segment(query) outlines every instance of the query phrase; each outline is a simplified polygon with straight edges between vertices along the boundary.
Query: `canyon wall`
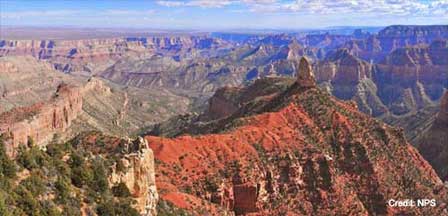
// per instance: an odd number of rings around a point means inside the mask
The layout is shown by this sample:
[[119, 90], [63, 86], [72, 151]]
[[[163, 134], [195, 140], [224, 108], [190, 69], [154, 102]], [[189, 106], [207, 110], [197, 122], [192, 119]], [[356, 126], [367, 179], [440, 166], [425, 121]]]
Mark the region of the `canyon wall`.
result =
[[448, 25], [420, 26], [415, 26], [409, 25], [405, 26], [401, 25], [395, 25], [393, 26], [389, 26], [380, 31], [378, 34], [372, 35], [364, 39], [357, 39], [348, 41], [342, 46], [350, 49], [353, 54], [365, 60], [370, 61], [378, 62], [384, 59], [389, 54], [396, 49], [421, 44], [430, 44], [435, 41], [448, 38]]
[[5, 145], [7, 154], [14, 157], [17, 152], [19, 145], [29, 144], [32, 140], [37, 146], [42, 146], [51, 141], [54, 134], [63, 132], [69, 127], [73, 119], [75, 119], [82, 110], [82, 96], [79, 87], [70, 86], [62, 83], [58, 88], [54, 96], [50, 101], [38, 103], [32, 106], [15, 108], [0, 115], [0, 133], [3, 133], [6, 137], [6, 141]]
[[88, 91], [109, 91], [111, 90], [100, 81], [95, 79], [90, 79], [84, 86], [78, 86], [62, 83], [58, 86], [56, 91], [50, 100], [36, 103], [30, 106], [17, 107], [0, 114], [0, 134], [4, 134], [6, 151], [8, 155], [14, 157], [20, 145], [34, 144], [42, 147], [52, 141], [55, 134], [63, 133], [71, 126], [72, 122], [78, 115], [82, 113], [83, 103], [83, 96]]
[[441, 101], [440, 106], [440, 110], [431, 126], [428, 131], [425, 131], [422, 137], [416, 141], [417, 147], [422, 155], [434, 168], [439, 175], [444, 181], [448, 180], [448, 169], [446, 165], [448, 161], [448, 100], [448, 90], [444, 95]]
[[0, 56], [32, 56], [38, 59], [51, 62], [56, 69], [67, 73], [72, 72], [94, 74], [105, 69], [123, 57], [152, 55], [158, 53], [170, 54], [172, 55], [186, 52], [192, 49], [208, 49], [226, 46], [224, 41], [204, 36], [154, 36], [152, 37], [112, 38], [100, 39], [64, 40], [0, 40]]
[[373, 75], [373, 79], [378, 88], [378, 95], [393, 114], [399, 115], [420, 109], [429, 105], [434, 105], [434, 101], [438, 101], [442, 96], [447, 86], [448, 51], [447, 40], [433, 42], [431, 45], [422, 47], [409, 47], [396, 49], [382, 61], [376, 64]]

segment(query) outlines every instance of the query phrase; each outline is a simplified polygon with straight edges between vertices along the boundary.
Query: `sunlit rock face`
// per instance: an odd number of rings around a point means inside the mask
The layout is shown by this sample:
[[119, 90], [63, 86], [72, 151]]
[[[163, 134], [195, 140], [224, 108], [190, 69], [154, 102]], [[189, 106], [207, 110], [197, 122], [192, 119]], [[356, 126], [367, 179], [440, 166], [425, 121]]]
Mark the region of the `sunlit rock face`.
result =
[[127, 143], [127, 146], [123, 147], [123, 152], [124, 156], [120, 159], [123, 166], [120, 170], [115, 167], [112, 170], [109, 180], [112, 185], [116, 185], [123, 182], [129, 189], [132, 196], [137, 202], [133, 205], [143, 216], [152, 216], [157, 215], [156, 207], [159, 198], [155, 182], [155, 171], [153, 151], [150, 149], [146, 140], [140, 137], [135, 140]]

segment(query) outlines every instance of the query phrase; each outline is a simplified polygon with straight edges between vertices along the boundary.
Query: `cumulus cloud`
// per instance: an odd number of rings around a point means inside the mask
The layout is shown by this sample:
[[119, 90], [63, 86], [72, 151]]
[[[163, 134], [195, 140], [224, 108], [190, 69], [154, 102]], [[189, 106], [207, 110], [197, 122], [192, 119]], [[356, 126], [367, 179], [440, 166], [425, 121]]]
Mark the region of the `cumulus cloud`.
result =
[[365, 13], [380, 14], [403, 15], [434, 15], [434, 13], [447, 16], [448, 6], [448, 0], [421, 1], [419, 0], [336, 0], [186, 0], [182, 1], [178, 0], [161, 0], [156, 2], [162, 6], [174, 7], [189, 6], [189, 7], [218, 8], [234, 5], [245, 6], [250, 12], [279, 12], [300, 13], [319, 14], [344, 13], [357, 14]]

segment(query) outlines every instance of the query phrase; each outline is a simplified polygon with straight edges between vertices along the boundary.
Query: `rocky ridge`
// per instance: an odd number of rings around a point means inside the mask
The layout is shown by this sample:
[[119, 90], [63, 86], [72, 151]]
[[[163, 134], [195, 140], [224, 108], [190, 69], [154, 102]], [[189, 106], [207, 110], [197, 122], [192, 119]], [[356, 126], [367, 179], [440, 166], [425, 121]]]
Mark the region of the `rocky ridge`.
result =
[[[169, 138], [146, 136], [150, 147], [154, 150], [158, 173], [156, 177], [162, 200], [170, 202], [176, 206], [194, 212], [208, 212], [212, 214], [223, 214], [230, 211], [237, 215], [296, 214], [302, 215], [323, 214], [359, 215], [366, 214], [446, 214], [447, 190], [432, 168], [405, 139], [402, 131], [379, 122], [359, 112], [353, 104], [339, 101], [310, 84], [312, 77], [309, 70], [305, 70], [303, 76], [299, 70], [300, 78], [286, 90], [272, 97], [247, 103], [232, 114], [218, 120], [198, 125], [186, 130], [187, 134]], [[386, 205], [388, 199], [400, 199], [409, 198], [427, 197], [436, 198], [438, 205], [434, 208], [394, 208]], [[300, 68], [308, 68], [306, 60], [302, 59]]]

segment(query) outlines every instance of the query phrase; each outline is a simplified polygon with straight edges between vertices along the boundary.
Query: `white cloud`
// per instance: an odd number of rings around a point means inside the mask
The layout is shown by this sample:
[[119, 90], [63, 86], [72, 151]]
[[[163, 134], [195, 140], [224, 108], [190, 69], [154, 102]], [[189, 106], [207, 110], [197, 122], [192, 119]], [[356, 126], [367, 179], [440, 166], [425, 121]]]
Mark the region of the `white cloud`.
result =
[[7, 12], [1, 12], [0, 15], [1, 18], [18, 19], [29, 17], [34, 17], [43, 16], [52, 17], [71, 16], [76, 15], [82, 13], [82, 11], [76, 10], [51, 10], [45, 11], [47, 10], [42, 11], [38, 11], [30, 10], [31, 11], [27, 11]]
[[340, 13], [357, 14], [363, 14], [368, 13], [380, 15], [406, 15], [429, 16], [436, 14], [447, 15], [448, 7], [448, 0], [437, 0], [425, 2], [417, 0], [291, 0], [287, 1], [275, 0], [186, 0], [182, 1], [178, 0], [161, 0], [156, 2], [162, 6], [175, 7], [188, 6], [190, 7], [219, 8], [231, 5], [238, 5], [246, 7], [250, 12], [283, 12], [294, 13], [317, 14], [336, 14]]
[[0, 19], [19, 19], [37, 17], [57, 18], [70, 17], [93, 17], [108, 16], [112, 17], [135, 16], [140, 16], [151, 15], [155, 14], [156, 10], [106, 10], [102, 11], [84, 10], [48, 10], [40, 11], [31, 10], [27, 11], [5, 12], [0, 13]]
[[161, 0], [156, 2], [158, 4], [164, 6], [170, 7], [189, 6], [194, 6], [206, 8], [218, 8], [226, 6], [237, 2], [238, 1], [226, 0], [196, 0], [186, 1], [182, 1], [174, 0], [176, 1], [165, 0]]

